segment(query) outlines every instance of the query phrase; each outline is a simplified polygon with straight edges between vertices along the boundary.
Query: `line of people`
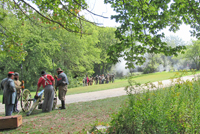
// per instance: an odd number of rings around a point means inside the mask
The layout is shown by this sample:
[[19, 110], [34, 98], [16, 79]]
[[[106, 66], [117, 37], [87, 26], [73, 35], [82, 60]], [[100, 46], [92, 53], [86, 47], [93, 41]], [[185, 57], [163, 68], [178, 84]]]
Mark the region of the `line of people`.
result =
[[93, 85], [94, 81], [96, 85], [99, 84], [104, 84], [113, 83], [115, 78], [114, 79], [114, 74], [109, 75], [108, 73], [105, 77], [104, 74], [98, 76], [97, 74], [95, 77], [91, 77], [89, 78], [88, 76], [84, 77], [83, 82], [83, 86], [86, 86]]

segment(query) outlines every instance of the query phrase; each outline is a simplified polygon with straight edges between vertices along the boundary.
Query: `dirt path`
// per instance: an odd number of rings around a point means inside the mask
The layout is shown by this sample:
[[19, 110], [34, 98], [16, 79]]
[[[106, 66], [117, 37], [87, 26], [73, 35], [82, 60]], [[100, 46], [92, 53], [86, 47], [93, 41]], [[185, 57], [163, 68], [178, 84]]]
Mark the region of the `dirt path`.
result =
[[[99, 91], [84, 93], [77, 94], [71, 95], [67, 95], [66, 98], [66, 104], [81, 102], [91, 101], [96, 100], [108, 98], [113, 97], [121, 96], [126, 95], [126, 91], [124, 90], [124, 86], [123, 88], [108, 89], [108, 90]], [[162, 81], [163, 85], [162, 87], [167, 87], [171, 85], [171, 80], [164, 80]], [[192, 75], [191, 76], [187, 76], [180, 78], [185, 81], [187, 80], [191, 80], [195, 77]], [[3, 104], [1, 102], [0, 104], [0, 113], [5, 112], [5, 109]], [[153, 82], [153, 83], [157, 88], [158, 86], [158, 82]], [[18, 106], [19, 110], [21, 106], [18, 102]], [[60, 103], [62, 102], [58, 101], [57, 105], [62, 104]]]

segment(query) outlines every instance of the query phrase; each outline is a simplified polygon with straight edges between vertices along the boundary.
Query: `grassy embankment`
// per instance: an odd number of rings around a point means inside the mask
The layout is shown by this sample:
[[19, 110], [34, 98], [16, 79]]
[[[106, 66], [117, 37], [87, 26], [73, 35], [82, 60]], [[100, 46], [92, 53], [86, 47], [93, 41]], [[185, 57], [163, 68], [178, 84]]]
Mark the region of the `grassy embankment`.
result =
[[[182, 81], [181, 79], [177, 79], [175, 85], [173, 86], [152, 91], [147, 90], [143, 93], [135, 94], [130, 93], [128, 103], [122, 106], [121, 110], [112, 118], [114, 118], [111, 122], [110, 126], [112, 126], [109, 131], [111, 133], [128, 133], [126, 134], [133, 133], [161, 133], [159, 134], [169, 133], [192, 134], [200, 132], [200, 127], [199, 123], [200, 117], [200, 79], [191, 81]], [[142, 91], [143, 87], [140, 87], [140, 91]], [[163, 83], [158, 83], [161, 85]]]

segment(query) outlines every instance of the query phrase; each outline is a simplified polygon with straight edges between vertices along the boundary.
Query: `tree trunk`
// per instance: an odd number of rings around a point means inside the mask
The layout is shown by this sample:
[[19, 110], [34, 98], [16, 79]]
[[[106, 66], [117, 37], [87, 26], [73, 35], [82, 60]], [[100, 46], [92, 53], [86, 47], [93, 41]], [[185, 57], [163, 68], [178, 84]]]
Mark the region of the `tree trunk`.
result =
[[104, 71], [105, 65], [103, 62], [102, 67], [102, 74], [104, 74], [104, 73], [105, 69]]

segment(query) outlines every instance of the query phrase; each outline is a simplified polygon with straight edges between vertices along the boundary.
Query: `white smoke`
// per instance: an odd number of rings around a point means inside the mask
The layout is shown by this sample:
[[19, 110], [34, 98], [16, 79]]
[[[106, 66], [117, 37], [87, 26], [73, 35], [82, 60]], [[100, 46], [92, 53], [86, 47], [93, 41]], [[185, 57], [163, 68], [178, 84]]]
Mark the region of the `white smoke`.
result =
[[116, 64], [111, 68], [111, 72], [115, 73], [116, 75], [116, 73], [121, 74], [123, 74], [123, 76], [128, 75], [130, 72], [130, 70], [125, 68], [126, 66], [126, 62], [123, 57], [120, 57], [119, 60], [121, 61]]

